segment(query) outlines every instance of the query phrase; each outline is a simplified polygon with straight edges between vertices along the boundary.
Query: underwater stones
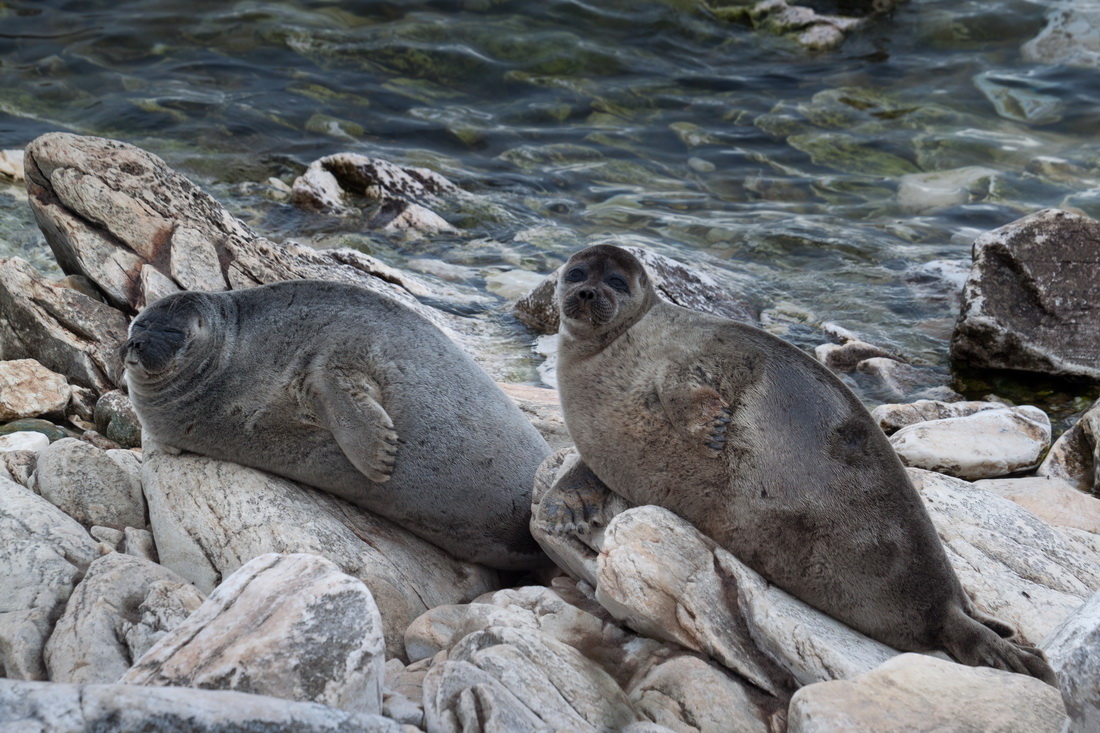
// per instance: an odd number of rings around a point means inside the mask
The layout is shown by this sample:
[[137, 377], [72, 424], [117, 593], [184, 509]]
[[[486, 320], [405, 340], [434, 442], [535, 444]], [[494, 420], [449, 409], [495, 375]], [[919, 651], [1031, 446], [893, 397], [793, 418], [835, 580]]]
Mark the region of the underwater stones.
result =
[[818, 132], [793, 135], [787, 138], [788, 144], [810, 156], [815, 164], [849, 173], [896, 178], [920, 171], [913, 162], [892, 153], [874, 147], [874, 141], [839, 132]]
[[919, 214], [966, 203], [971, 200], [971, 192], [984, 181], [988, 189], [988, 180], [999, 174], [995, 169], [979, 166], [970, 166], [962, 168], [908, 174], [901, 177], [897, 195], [898, 206], [905, 212]]
[[1024, 44], [1020, 50], [1024, 60], [1032, 62], [1096, 68], [1100, 66], [1100, 6], [1091, 0], [1066, 0], [1052, 6], [1047, 15], [1047, 25], [1037, 36]]
[[1035, 80], [1025, 76], [988, 71], [974, 76], [973, 83], [993, 105], [1000, 116], [1009, 119], [1034, 125], [1042, 125], [1051, 124], [1062, 119], [1064, 106], [1060, 98], [1051, 94], [1044, 94], [1042, 90], [1056, 89], [1058, 85], [1054, 83]]
[[973, 265], [964, 291], [960, 315], [951, 340], [951, 359], [973, 367], [1006, 369], [1100, 379], [1100, 223], [1086, 217], [1048, 208], [978, 237], [973, 244]]

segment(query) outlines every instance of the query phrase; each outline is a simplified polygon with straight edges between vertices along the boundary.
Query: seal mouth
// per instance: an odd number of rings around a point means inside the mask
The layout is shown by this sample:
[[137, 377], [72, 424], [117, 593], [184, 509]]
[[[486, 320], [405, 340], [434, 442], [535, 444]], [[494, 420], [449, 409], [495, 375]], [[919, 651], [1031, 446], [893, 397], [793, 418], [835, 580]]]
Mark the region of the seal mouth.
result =
[[604, 325], [613, 319], [617, 311], [616, 305], [608, 298], [599, 294], [592, 290], [587, 289], [572, 293], [563, 300], [562, 307], [562, 315], [571, 320], [588, 321], [595, 325]]

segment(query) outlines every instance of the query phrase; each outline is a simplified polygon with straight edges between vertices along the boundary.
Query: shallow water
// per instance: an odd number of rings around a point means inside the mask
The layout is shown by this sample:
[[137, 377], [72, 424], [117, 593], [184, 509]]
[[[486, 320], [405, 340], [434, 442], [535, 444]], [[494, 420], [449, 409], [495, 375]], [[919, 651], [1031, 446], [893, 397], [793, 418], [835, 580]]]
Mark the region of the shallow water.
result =
[[[922, 267], [936, 260], [968, 261], [973, 236], [1046, 206], [1071, 206], [1100, 217], [1100, 146], [1095, 141], [1100, 83], [1096, 71], [1026, 63], [1018, 48], [1042, 28], [1048, 3], [1022, 0], [913, 0], [853, 35], [835, 52], [807, 52], [789, 40], [711, 15], [690, 0], [440, 0], [436, 2], [106, 2], [30, 0], [0, 3], [0, 149], [20, 148], [40, 133], [58, 129], [124, 139], [157, 154], [201, 185], [257, 230], [271, 238], [360, 247], [395, 265], [428, 258], [467, 267], [450, 271], [464, 284], [484, 290], [484, 275], [507, 267], [546, 273], [581, 245], [605, 236], [627, 238], [684, 260], [708, 264], [765, 311], [770, 327], [805, 347], [822, 342], [821, 322], [834, 321], [914, 361], [947, 370], [947, 341], [958, 308], [945, 289], [922, 275]], [[274, 176], [289, 184], [314, 158], [347, 150], [434, 168], [488, 202], [482, 207], [443, 212], [462, 235], [410, 242], [361, 231], [361, 223], [296, 211], [263, 182]], [[967, 166], [988, 167], [986, 176], [966, 182], [960, 202], [923, 210], [904, 205], [898, 193], [903, 175]], [[17, 189], [0, 185], [0, 256], [19, 254], [46, 270], [52, 259]], [[1061, 411], [1076, 409], [1072, 386], [1054, 385], [1044, 399]], [[1038, 166], [1039, 156], [1059, 156], [1075, 164], [1052, 172]], [[530, 338], [517, 325], [518, 351], [525, 354]]]

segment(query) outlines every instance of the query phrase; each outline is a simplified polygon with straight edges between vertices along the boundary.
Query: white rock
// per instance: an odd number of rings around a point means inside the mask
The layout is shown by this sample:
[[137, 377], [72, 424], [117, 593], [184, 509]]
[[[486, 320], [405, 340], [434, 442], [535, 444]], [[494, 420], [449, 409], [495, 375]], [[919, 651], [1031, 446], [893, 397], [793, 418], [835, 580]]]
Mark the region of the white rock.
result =
[[946, 402], [935, 400], [918, 400], [910, 403], [898, 404], [882, 404], [871, 410], [871, 415], [887, 435], [913, 424], [949, 418], [969, 416], [981, 411], [1005, 409], [1005, 405], [994, 402], [978, 401]]
[[[543, 720], [497, 678], [470, 663], [445, 660], [432, 665], [424, 680], [424, 715], [427, 730], [433, 733], [464, 733], [477, 730], [482, 733], [512, 733], [516, 731], [530, 731], [534, 733], [553, 733], [554, 727]], [[593, 729], [589, 727], [574, 724], [569, 730], [588, 732]]]
[[1083, 491], [1095, 491], [1100, 489], [1100, 401], [1098, 401], [1068, 430], [1059, 437], [1037, 470], [1037, 475], [1068, 480], [1074, 487]]
[[90, 565], [100, 554], [100, 547], [77, 522], [45, 500], [16, 483], [0, 478], [0, 677], [19, 679], [46, 679], [46, 670], [42, 657], [43, 648], [74, 587]]
[[853, 680], [825, 682], [801, 688], [792, 698], [788, 722], [788, 733], [821, 733], [837, 731], [873, 731], [877, 733], [908, 733], [915, 731], [967, 732], [996, 730], [1006, 733], [1058, 733], [1066, 715], [1057, 689], [1034, 678], [984, 667], [969, 667], [917, 654], [904, 654], [887, 662], [872, 672]]
[[1067, 733], [1087, 733], [1100, 729], [1100, 593], [1096, 593], [1077, 611], [1062, 622], [1041, 644], [1058, 676], [1063, 699], [1072, 721], [1066, 729]]
[[1062, 479], [1041, 477], [1025, 477], [1013, 479], [987, 479], [974, 482], [977, 487], [993, 492], [1018, 504], [1050, 524], [1059, 527], [1072, 527], [1100, 534], [1100, 500], [1080, 491], [1068, 482]]
[[456, 640], [456, 631], [466, 615], [468, 605], [448, 604], [430, 609], [412, 622], [405, 631], [404, 642], [407, 657], [412, 662], [431, 658], [439, 652], [450, 648]]
[[965, 417], [949, 418], [914, 424], [897, 431], [889, 440], [906, 465], [931, 470], [966, 479], [991, 478], [1035, 467], [1050, 444], [1051, 428], [1049, 419], [1042, 410], [1028, 405], [979, 412]]
[[0, 423], [14, 420], [63, 412], [70, 399], [71, 389], [65, 377], [48, 369], [34, 359], [21, 359], [10, 361], [0, 361]]
[[167, 568], [132, 556], [113, 552], [93, 562], [84, 578], [74, 591], [45, 648], [44, 656], [51, 681], [84, 684], [117, 682], [136, 660], [169, 631], [176, 627], [203, 603], [203, 596], [188, 583]]
[[907, 469], [910, 477], [918, 490], [944, 544], [951, 562], [964, 587], [982, 610], [1018, 628], [1026, 639], [1037, 643], [1100, 588], [1100, 543], [1092, 545], [1076, 537], [1071, 529], [1063, 532], [1049, 526], [1017, 504], [967, 482], [941, 474], [917, 469]]
[[307, 554], [280, 555], [268, 554], [253, 559], [219, 585], [201, 607], [147, 651], [120, 680], [124, 684], [191, 687], [238, 690], [299, 701], [313, 701], [353, 712], [381, 713], [384, 649], [381, 619], [369, 590], [361, 581], [341, 572], [330, 560]]
[[495, 588], [497, 573], [483, 567], [456, 560], [438, 548], [382, 518], [351, 505], [331, 495], [264, 472], [194, 455], [173, 456], [146, 448], [141, 480], [149, 503], [150, 521], [162, 563], [207, 592], [250, 559], [269, 552], [316, 554], [334, 561], [343, 571], [366, 582], [382, 615], [389, 656], [404, 657], [403, 636], [405, 628], [429, 607], [466, 601]]
[[969, 166], [961, 168], [903, 175], [899, 180], [900, 185], [897, 193], [898, 205], [904, 212], [919, 214], [970, 202], [970, 190], [984, 179], [988, 179], [1000, 174], [994, 169], [977, 166]]
[[86, 526], [98, 525], [122, 530], [126, 527], [144, 528], [145, 524], [146, 508], [139, 476], [140, 467], [135, 454], [126, 450], [102, 450], [79, 439], [64, 438], [54, 442], [39, 455], [34, 481], [36, 491], [46, 499]]
[[29, 682], [0, 679], [0, 729], [7, 731], [39, 731], [53, 733], [100, 733], [130, 731], [186, 731], [190, 733], [213, 733], [265, 731], [293, 731], [297, 733], [405, 733], [400, 725], [381, 716], [352, 713], [313, 703], [296, 702], [237, 692], [164, 687], [153, 688], [124, 685], [84, 685]]
[[41, 454], [50, 444], [49, 439], [42, 433], [34, 431], [19, 431], [0, 436], [0, 452], [27, 451]]
[[15, 183], [18, 183], [24, 180], [24, 151], [19, 149], [13, 150], [0, 150], [0, 177], [6, 178]]

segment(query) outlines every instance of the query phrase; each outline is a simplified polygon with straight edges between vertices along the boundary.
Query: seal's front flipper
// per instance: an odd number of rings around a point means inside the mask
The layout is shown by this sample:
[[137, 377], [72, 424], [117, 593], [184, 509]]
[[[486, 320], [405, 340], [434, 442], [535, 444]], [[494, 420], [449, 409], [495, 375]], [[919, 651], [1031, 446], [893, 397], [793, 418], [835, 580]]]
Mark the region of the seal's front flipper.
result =
[[658, 391], [660, 403], [667, 417], [687, 441], [699, 447], [712, 457], [721, 456], [726, 446], [728, 428], [731, 421], [731, 407], [714, 388], [696, 383], [667, 380]]
[[381, 483], [388, 481], [395, 468], [399, 440], [390, 417], [380, 401], [380, 390], [375, 382], [360, 372], [347, 372], [336, 367], [329, 366], [323, 377], [313, 387], [313, 407], [323, 423], [327, 427], [350, 462], [372, 482]]

